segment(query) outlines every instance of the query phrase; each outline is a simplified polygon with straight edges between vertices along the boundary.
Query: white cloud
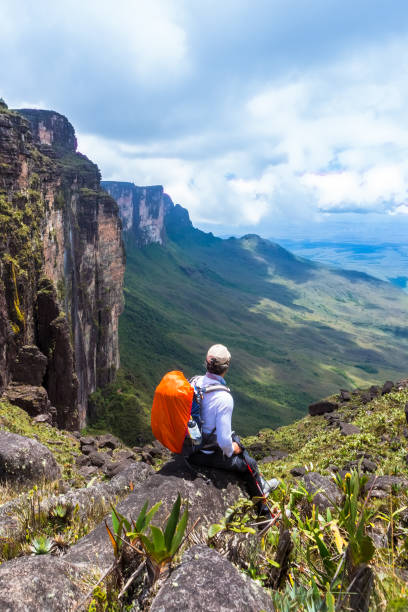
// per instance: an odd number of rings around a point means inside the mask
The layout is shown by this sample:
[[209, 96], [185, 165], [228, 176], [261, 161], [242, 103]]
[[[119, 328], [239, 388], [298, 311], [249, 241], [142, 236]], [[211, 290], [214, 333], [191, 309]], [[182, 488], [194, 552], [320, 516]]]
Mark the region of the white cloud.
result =
[[[189, 208], [193, 221], [234, 228], [237, 233], [245, 227], [268, 234], [284, 219], [320, 220], [327, 211], [346, 214], [351, 210], [406, 215], [408, 173], [405, 168], [408, 145], [408, 81], [404, 68], [408, 63], [408, 44], [395, 21], [392, 27], [371, 19], [375, 12], [370, 3], [357, 31], [356, 20], [337, 30], [332, 8], [316, 0], [316, 15], [306, 11], [302, 15], [321, 37], [295, 40], [295, 35], [309, 35], [309, 30], [297, 26], [281, 4], [260, 1], [256, 12], [250, 2], [202, 3], [195, 8], [188, 2], [133, 0], [55, 3], [25, 1], [7, 4], [0, 26], [0, 51], [3, 57], [15, 57], [12, 71], [4, 62], [0, 69], [2, 84], [13, 92], [9, 102], [14, 106], [40, 102], [68, 115], [79, 128], [79, 149], [99, 164], [104, 178], [132, 181], [138, 184], [162, 184], [175, 201]], [[342, 5], [341, 15], [349, 9]]]

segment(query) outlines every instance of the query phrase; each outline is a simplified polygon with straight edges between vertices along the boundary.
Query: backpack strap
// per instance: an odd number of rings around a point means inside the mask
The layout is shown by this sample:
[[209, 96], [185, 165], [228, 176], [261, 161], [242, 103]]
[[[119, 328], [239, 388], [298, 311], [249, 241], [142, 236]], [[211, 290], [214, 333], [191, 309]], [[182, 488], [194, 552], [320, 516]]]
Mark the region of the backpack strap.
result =
[[200, 391], [204, 394], [215, 391], [220, 390], [225, 391], [231, 394], [231, 390], [225, 385], [221, 384], [213, 384], [215, 385], [211, 385], [204, 387], [200, 388]]

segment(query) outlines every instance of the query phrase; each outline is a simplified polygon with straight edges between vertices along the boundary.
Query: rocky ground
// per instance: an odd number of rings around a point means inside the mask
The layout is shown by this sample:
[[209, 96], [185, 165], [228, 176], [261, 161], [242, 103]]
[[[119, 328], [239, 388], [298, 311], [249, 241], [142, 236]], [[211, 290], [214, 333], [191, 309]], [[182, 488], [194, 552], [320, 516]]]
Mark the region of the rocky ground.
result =
[[[179, 610], [318, 610], [408, 610], [405, 583], [408, 576], [407, 536], [408, 532], [407, 492], [408, 380], [367, 389], [341, 390], [338, 394], [309, 406], [309, 416], [289, 426], [274, 430], [263, 430], [257, 436], [244, 440], [249, 451], [257, 458], [265, 475], [280, 477], [281, 485], [269, 498], [272, 520], [259, 524], [240, 480], [219, 471], [204, 470], [194, 474], [158, 444], [127, 448], [111, 434], [93, 436], [64, 432], [8, 403], [0, 403], [0, 496], [0, 608], [7, 610]], [[178, 494], [188, 505], [188, 522], [181, 547], [153, 578], [148, 555], [122, 531], [120, 553], [112, 545], [105, 524], [115, 533], [115, 517], [110, 516], [110, 504], [124, 517], [136, 519], [145, 502], [162, 504], [152, 522], [157, 526], [165, 525]]]

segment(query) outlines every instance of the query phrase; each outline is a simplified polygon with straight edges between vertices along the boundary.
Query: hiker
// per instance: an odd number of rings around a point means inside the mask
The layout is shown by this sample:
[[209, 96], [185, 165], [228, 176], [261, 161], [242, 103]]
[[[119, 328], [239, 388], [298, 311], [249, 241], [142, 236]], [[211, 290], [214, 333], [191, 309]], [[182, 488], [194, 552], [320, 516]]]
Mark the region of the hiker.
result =
[[[246, 482], [248, 492], [251, 497], [260, 497], [267, 494], [278, 486], [279, 482], [276, 478], [266, 482], [261, 475], [256, 462], [241, 445], [239, 437], [231, 430], [231, 421], [234, 404], [232, 396], [227, 390], [224, 378], [229, 368], [231, 356], [228, 350], [225, 346], [218, 344], [209, 348], [206, 358], [206, 375], [195, 380], [199, 387], [204, 388], [218, 383], [226, 387], [225, 391], [221, 389], [203, 395], [201, 403], [201, 416], [203, 423], [202, 429], [204, 444], [207, 449], [202, 448], [189, 457], [189, 461], [194, 464], [236, 472], [240, 473]], [[269, 513], [267, 506], [261, 499], [258, 503], [258, 513], [262, 515]]]

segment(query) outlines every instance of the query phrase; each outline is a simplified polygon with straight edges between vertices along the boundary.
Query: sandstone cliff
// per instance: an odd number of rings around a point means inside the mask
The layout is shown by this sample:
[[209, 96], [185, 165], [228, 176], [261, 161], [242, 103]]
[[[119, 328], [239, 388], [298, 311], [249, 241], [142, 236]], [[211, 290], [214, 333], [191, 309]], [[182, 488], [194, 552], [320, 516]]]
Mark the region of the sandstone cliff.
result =
[[159, 185], [146, 187], [140, 187], [128, 182], [110, 181], [102, 181], [101, 185], [115, 200], [119, 207], [122, 220], [125, 239], [138, 246], [145, 246], [152, 243], [163, 244], [166, 238], [165, 219], [169, 212], [174, 209], [174, 205], [170, 197], [163, 192], [163, 187]]
[[[100, 174], [96, 165], [76, 151], [75, 130], [65, 117], [53, 111], [31, 110], [10, 111], [5, 104], [0, 104], [0, 395], [8, 386], [13, 394], [17, 385], [24, 383], [42, 385], [46, 388], [50, 402], [56, 409], [56, 420], [59, 427], [74, 428], [85, 425], [88, 395], [97, 387], [111, 381], [119, 364], [118, 337], [118, 318], [122, 308], [122, 292], [124, 268], [124, 255], [117, 204], [100, 187]], [[31, 380], [33, 371], [37, 372], [35, 381]]]

